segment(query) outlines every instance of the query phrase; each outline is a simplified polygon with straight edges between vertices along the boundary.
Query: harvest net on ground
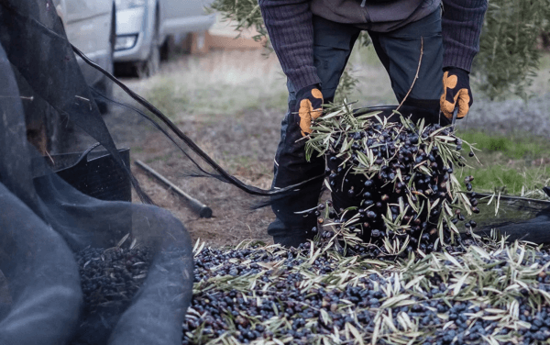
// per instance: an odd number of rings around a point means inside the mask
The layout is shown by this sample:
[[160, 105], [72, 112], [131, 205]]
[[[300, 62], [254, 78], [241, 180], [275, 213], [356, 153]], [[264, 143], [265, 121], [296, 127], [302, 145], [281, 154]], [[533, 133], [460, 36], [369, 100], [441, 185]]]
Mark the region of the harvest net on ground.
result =
[[[355, 117], [347, 106], [327, 113], [320, 121], [310, 143], [311, 154], [327, 155], [327, 188], [332, 191], [332, 199], [310, 211], [318, 216], [317, 241], [295, 249], [250, 244], [231, 249], [215, 249], [197, 245], [193, 258], [189, 236], [182, 224], [166, 211], [151, 205], [132, 175], [99, 112], [96, 102], [105, 102], [131, 116], [140, 116], [166, 135], [166, 145], [175, 145], [181, 153], [181, 178], [208, 178], [241, 190], [241, 209], [299, 192], [303, 184], [280, 190], [264, 190], [245, 184], [221, 168], [164, 115], [111, 76], [116, 100], [108, 98], [86, 84], [81, 68], [97, 70], [84, 56], [70, 46], [51, 0], [41, 2], [8, 0], [0, 2], [0, 111], [0, 341], [5, 344], [172, 344], [235, 343], [395, 343], [471, 341], [529, 343], [547, 336], [547, 255], [544, 249], [523, 243], [507, 245], [496, 237], [479, 237], [475, 231], [489, 232], [495, 225], [516, 237], [542, 244], [548, 228], [548, 202], [495, 195], [477, 195], [457, 177], [461, 158], [459, 138], [448, 128], [412, 123], [405, 119], [389, 123], [378, 111]], [[102, 200], [82, 193], [59, 177], [55, 170], [82, 162], [82, 155], [69, 154], [79, 145], [99, 143], [111, 160], [108, 180], [128, 179], [144, 204]], [[43, 140], [37, 140], [28, 130], [40, 122]], [[99, 185], [89, 192], [93, 194], [106, 186]], [[497, 205], [500, 218], [492, 216]]]

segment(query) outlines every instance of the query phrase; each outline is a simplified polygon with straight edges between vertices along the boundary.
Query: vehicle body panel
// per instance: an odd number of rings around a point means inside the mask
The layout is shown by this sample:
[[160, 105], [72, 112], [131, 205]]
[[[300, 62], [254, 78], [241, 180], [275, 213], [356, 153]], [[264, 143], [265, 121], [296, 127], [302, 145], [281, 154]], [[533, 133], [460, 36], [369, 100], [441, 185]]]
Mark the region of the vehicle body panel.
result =
[[117, 11], [117, 35], [133, 34], [140, 32], [144, 23], [141, 19], [145, 13], [145, 8], [134, 8], [122, 10]]
[[215, 15], [206, 15], [204, 7], [212, 1], [192, 0], [183, 1], [173, 0], [164, 0], [164, 11], [165, 15], [162, 28], [164, 34], [172, 34], [172, 35], [191, 32], [208, 29], [212, 24], [215, 19]]
[[[79, 49], [92, 60], [108, 71], [112, 71], [112, 58], [111, 54], [112, 46], [110, 37], [112, 26], [114, 4], [114, 0], [53, 0], [54, 4], [58, 13], [62, 19], [66, 34], [70, 42]], [[88, 84], [94, 85], [102, 79], [103, 75], [90, 68], [82, 68], [84, 75]], [[83, 66], [84, 62], [78, 57], [79, 64]]]
[[187, 33], [207, 30], [212, 26], [215, 21], [215, 14], [206, 15], [204, 8], [211, 0], [206, 1], [200, 0], [147, 0], [145, 5], [141, 8], [142, 12], [136, 11], [136, 8], [132, 9], [117, 10], [117, 36], [134, 35], [138, 35], [135, 44], [130, 48], [115, 51], [115, 62], [138, 62], [146, 60], [151, 53], [155, 31], [155, 22], [158, 26], [158, 37], [156, 49], [158, 48], [166, 41], [169, 36], [176, 37], [184, 37]]
[[[144, 7], [120, 10], [117, 11], [117, 36], [124, 35], [137, 35], [137, 40], [133, 47], [129, 49], [120, 50], [116, 50], [114, 56], [115, 62], [138, 61], [146, 60], [149, 55], [153, 38], [155, 18], [157, 14], [156, 9], [156, 0], [148, 0]], [[163, 12], [158, 11], [159, 20]]]
[[[69, 42], [79, 49], [87, 56], [105, 70], [112, 72], [113, 68], [113, 44], [116, 31], [115, 4], [114, 0], [53, 0], [54, 7], [61, 20]], [[33, 138], [41, 147], [50, 152], [64, 152], [75, 139], [72, 131], [67, 127], [74, 126], [73, 122], [62, 120], [56, 112], [43, 100], [38, 100], [29, 106], [39, 107], [42, 111], [30, 111], [25, 113], [30, 115], [26, 118], [27, 134], [29, 138]], [[108, 97], [112, 95], [112, 86], [107, 77], [100, 72], [86, 64], [80, 57], [76, 58], [87, 84]], [[95, 100], [100, 112], [106, 113], [108, 109], [108, 103]]]

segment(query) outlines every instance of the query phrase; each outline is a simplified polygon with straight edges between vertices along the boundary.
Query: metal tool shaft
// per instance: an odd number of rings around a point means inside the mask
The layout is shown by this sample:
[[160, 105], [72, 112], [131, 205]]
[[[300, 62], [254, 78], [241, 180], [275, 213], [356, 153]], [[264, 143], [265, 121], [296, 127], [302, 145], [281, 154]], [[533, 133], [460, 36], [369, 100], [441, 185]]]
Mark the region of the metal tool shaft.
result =
[[205, 205], [182, 190], [152, 168], [141, 161], [140, 160], [136, 160], [135, 164], [154, 177], [187, 201], [191, 209], [195, 212], [202, 218], [212, 218], [212, 209]]

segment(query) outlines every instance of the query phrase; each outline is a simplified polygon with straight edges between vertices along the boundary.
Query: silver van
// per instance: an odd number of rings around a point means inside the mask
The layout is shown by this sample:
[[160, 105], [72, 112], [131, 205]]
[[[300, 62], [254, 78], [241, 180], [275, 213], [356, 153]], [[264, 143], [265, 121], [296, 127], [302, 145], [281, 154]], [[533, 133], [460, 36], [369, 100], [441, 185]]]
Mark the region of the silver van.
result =
[[[113, 59], [116, 29], [116, 15], [115, 0], [52, 0], [58, 14], [62, 21], [67, 37], [71, 43], [79, 49], [88, 57], [100, 66], [109, 72], [113, 72]], [[112, 85], [104, 75], [97, 71], [91, 68], [82, 68], [86, 82], [107, 96], [110, 96], [112, 92]], [[104, 102], [98, 105], [102, 112], [107, 112], [107, 106]], [[80, 65], [85, 64], [79, 57], [78, 61]]]
[[116, 0], [117, 16], [115, 54], [114, 53], [115, 63], [120, 64], [133, 65], [139, 77], [147, 77], [156, 73], [160, 64], [161, 48], [167, 46], [170, 38], [184, 37], [186, 33], [208, 30], [215, 21], [215, 14], [207, 15], [204, 10], [205, 6], [211, 2], [210, 0]]

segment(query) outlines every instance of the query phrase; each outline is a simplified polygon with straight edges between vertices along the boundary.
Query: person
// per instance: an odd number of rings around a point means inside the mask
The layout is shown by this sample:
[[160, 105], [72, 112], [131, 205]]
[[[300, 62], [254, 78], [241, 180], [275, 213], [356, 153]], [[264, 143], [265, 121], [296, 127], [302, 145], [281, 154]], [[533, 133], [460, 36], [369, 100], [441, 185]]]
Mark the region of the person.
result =
[[[323, 157], [306, 162], [303, 137], [310, 133], [311, 121], [321, 115], [322, 104], [331, 102], [356, 40], [363, 30], [367, 31], [378, 56], [389, 75], [391, 85], [398, 102], [402, 102], [410, 90], [403, 104], [420, 110], [427, 121], [448, 124], [455, 111], [458, 119], [465, 118], [473, 101], [469, 80], [469, 73], [474, 57], [479, 49], [479, 38], [488, 0], [259, 0], [259, 6], [274, 50], [287, 77], [288, 99], [288, 111], [282, 122], [281, 135], [274, 162], [273, 188], [283, 188], [324, 174], [325, 164]], [[316, 224], [315, 215], [303, 211], [312, 209], [317, 205], [323, 179], [319, 178], [304, 186], [298, 193], [272, 201], [272, 208], [277, 218], [267, 228], [275, 243], [295, 247], [313, 237]], [[411, 89], [418, 69], [418, 78]]]

